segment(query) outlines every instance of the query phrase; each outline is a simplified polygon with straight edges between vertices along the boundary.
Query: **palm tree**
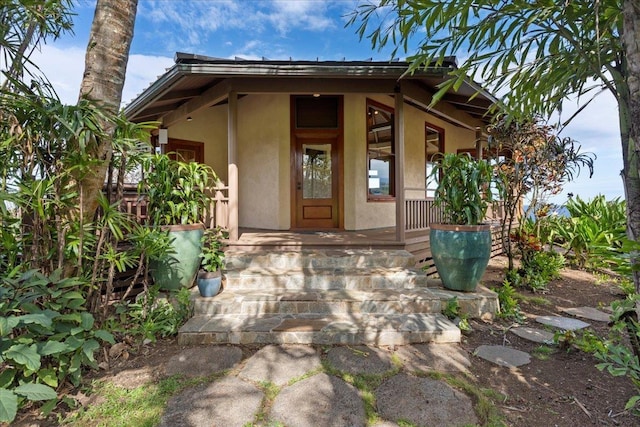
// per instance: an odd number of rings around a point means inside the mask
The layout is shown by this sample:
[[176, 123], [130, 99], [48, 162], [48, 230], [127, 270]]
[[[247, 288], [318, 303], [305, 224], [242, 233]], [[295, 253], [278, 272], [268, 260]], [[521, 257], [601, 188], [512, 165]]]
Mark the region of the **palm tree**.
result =
[[[112, 117], [117, 114], [121, 100], [130, 48], [132, 40], [138, 0], [97, 0], [96, 7], [85, 58], [85, 69], [80, 90], [80, 100], [87, 98], [95, 101], [101, 105], [107, 115]], [[81, 179], [79, 187], [81, 216], [86, 220], [91, 220], [98, 206], [98, 195], [104, 184], [106, 174], [112, 155], [112, 136], [115, 126], [113, 122], [105, 119], [101, 124], [102, 130], [106, 137], [96, 141], [90, 150], [96, 162], [93, 173], [88, 174]]]

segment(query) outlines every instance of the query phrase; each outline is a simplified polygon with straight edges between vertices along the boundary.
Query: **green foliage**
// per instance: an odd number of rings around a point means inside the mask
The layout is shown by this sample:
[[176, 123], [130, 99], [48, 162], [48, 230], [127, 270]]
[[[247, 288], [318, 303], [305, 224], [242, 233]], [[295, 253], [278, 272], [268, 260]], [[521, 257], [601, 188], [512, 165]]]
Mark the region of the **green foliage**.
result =
[[[637, 317], [636, 308], [640, 298], [640, 294], [634, 294], [625, 299], [612, 303], [614, 327], [612, 327], [609, 339], [597, 344], [595, 348], [594, 356], [602, 362], [596, 366], [600, 371], [605, 370], [614, 376], [628, 376], [637, 389], [638, 394], [631, 397], [625, 406], [625, 410], [632, 410], [636, 415], [640, 415], [640, 325]], [[631, 348], [627, 346], [622, 338], [622, 332], [626, 328]]]
[[524, 323], [525, 318], [520, 308], [517, 296], [517, 293], [509, 280], [505, 278], [505, 280], [500, 288], [493, 288], [492, 290], [498, 294], [500, 309], [498, 316], [505, 319], [513, 320], [519, 323]]
[[127, 328], [122, 331], [135, 336], [141, 336], [154, 342], [159, 338], [164, 338], [175, 335], [181, 327], [191, 315], [192, 309], [189, 290], [185, 288], [175, 291], [171, 291], [165, 296], [161, 295], [158, 287], [151, 287], [148, 293], [140, 294], [135, 301], [129, 302], [125, 301], [117, 304], [116, 309], [116, 318], [110, 320], [114, 328], [122, 327]]
[[219, 227], [212, 229], [206, 229], [202, 238], [202, 252], [200, 256], [202, 261], [201, 263], [204, 270], [210, 272], [214, 272], [220, 270], [224, 265], [224, 258], [225, 254], [223, 250], [224, 242], [222, 241], [228, 238], [228, 232]]
[[618, 268], [625, 264], [629, 265], [628, 258], [628, 251], [623, 248], [626, 240], [625, 234], [626, 228], [626, 203], [618, 199], [607, 201], [602, 194], [588, 201], [583, 201], [580, 197], [570, 198], [565, 207], [570, 214], [570, 218], [559, 218], [544, 224], [548, 235], [552, 235], [555, 242], [562, 245], [572, 256], [578, 266]]
[[430, 177], [439, 177], [439, 182], [434, 197], [435, 205], [442, 207], [444, 216], [449, 223], [456, 224], [478, 225], [484, 220], [489, 205], [493, 200], [491, 185], [493, 174], [492, 168], [487, 161], [474, 159], [467, 153], [458, 154], [452, 153], [447, 153], [438, 158], [434, 158], [435, 162]]
[[460, 330], [464, 332], [470, 332], [472, 329], [468, 319], [468, 315], [461, 310], [459, 302], [457, 296], [448, 299], [443, 309], [442, 310], [442, 314], [450, 320], [454, 321], [455, 320], [459, 321], [457, 325]]
[[513, 113], [526, 117], [539, 113], [546, 115], [561, 109], [561, 102], [580, 93], [582, 103], [587, 103], [605, 89], [619, 100], [628, 92], [625, 79], [626, 68], [622, 41], [623, 15], [619, 1], [612, 0], [600, 1], [595, 8], [593, 1], [551, 2], [532, 2], [480, 0], [460, 0], [456, 1], [434, 0], [409, 1], [401, 0], [383, 0], [363, 3], [351, 15], [348, 25], [358, 25], [357, 32], [361, 38], [368, 38], [375, 49], [390, 45], [394, 48], [391, 57], [402, 56], [396, 51], [415, 46], [415, 53], [408, 55], [412, 71], [428, 66], [441, 66], [449, 55], [457, 55], [464, 60], [448, 73], [452, 78], [440, 87], [434, 98], [434, 103], [443, 97], [447, 90], [458, 87], [471, 76], [504, 95], [497, 107], [507, 106]]
[[101, 342], [113, 343], [113, 337], [109, 332], [95, 327], [93, 315], [86, 311], [84, 293], [87, 283], [75, 278], [61, 278], [61, 271], [57, 270], [48, 277], [34, 270], [20, 273], [18, 268], [1, 277], [0, 297], [0, 364], [4, 367], [0, 376], [0, 422], [11, 422], [18, 409], [28, 401], [55, 401], [57, 397], [56, 389], [67, 380], [75, 386], [79, 385], [83, 367], [98, 367], [93, 354], [100, 348]]
[[218, 179], [216, 174], [209, 166], [195, 162], [182, 162], [170, 159], [168, 155], [153, 155], [146, 158], [143, 163], [144, 178], [139, 185], [139, 191], [146, 193], [148, 200], [147, 210], [152, 224], [157, 225], [191, 224], [202, 222], [204, 213], [210, 204], [210, 198], [207, 192]]

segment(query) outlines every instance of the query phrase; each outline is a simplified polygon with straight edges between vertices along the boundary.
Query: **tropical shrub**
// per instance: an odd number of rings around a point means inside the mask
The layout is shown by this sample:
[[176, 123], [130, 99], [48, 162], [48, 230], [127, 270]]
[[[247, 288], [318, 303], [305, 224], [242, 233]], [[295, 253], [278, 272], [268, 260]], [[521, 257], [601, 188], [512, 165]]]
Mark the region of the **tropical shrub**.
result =
[[[612, 317], [614, 324], [611, 330], [609, 338], [596, 347], [594, 355], [603, 362], [595, 366], [600, 370], [605, 370], [614, 376], [628, 376], [637, 389], [639, 393], [631, 397], [625, 406], [625, 410], [632, 410], [639, 415], [640, 397], [640, 327], [636, 310], [640, 295], [634, 294], [623, 300], [612, 303], [613, 312]], [[632, 348], [625, 345], [622, 338], [625, 330]]]
[[[581, 153], [576, 141], [569, 138], [560, 138], [555, 128], [543, 124], [539, 118], [517, 121], [505, 116], [497, 119], [488, 129], [491, 136], [489, 150], [494, 159], [497, 191], [504, 204], [505, 213], [502, 224], [503, 245], [509, 261], [508, 270], [514, 269], [511, 233], [515, 228], [522, 232], [523, 223], [522, 218], [528, 218], [532, 213], [541, 209], [548, 197], [560, 192], [564, 183], [571, 180], [584, 166], [592, 174], [595, 155], [588, 153]], [[526, 196], [531, 200], [527, 212], [521, 212], [521, 202]]]
[[607, 201], [602, 194], [588, 201], [583, 201], [580, 197], [570, 198], [565, 206], [570, 216], [566, 218], [559, 218], [544, 225], [547, 234], [553, 237], [554, 241], [564, 247], [566, 251], [565, 255], [570, 256], [576, 265], [580, 267], [614, 267], [621, 264], [616, 258], [626, 258], [625, 253], [630, 253], [623, 248], [626, 229], [626, 203], [618, 199]]
[[514, 285], [527, 287], [534, 291], [540, 291], [545, 289], [550, 281], [559, 277], [560, 270], [564, 267], [565, 263], [564, 257], [553, 250], [545, 250], [541, 241], [531, 226], [536, 224], [529, 221], [528, 224], [512, 233], [511, 239], [517, 248], [521, 256], [521, 260], [520, 267], [517, 271], [517, 275], [512, 273], [509, 277]]
[[491, 289], [497, 293], [500, 306], [500, 309], [498, 313], [498, 317], [513, 320], [519, 323], [523, 323], [525, 319], [524, 315], [521, 311], [518, 301], [515, 289], [509, 280], [505, 279], [501, 287]]
[[0, 379], [0, 422], [12, 422], [19, 408], [33, 401], [45, 401], [43, 411], [51, 410], [57, 403], [57, 389], [68, 380], [75, 386], [79, 385], [83, 368], [90, 367], [97, 368], [94, 352], [99, 349], [103, 342], [114, 343], [113, 336], [108, 332], [95, 326], [94, 316], [86, 310], [85, 293], [90, 284], [77, 278], [62, 278], [61, 270], [57, 270], [47, 277], [34, 269], [21, 273], [18, 267], [1, 277], [0, 296], [0, 363], [1, 368]]

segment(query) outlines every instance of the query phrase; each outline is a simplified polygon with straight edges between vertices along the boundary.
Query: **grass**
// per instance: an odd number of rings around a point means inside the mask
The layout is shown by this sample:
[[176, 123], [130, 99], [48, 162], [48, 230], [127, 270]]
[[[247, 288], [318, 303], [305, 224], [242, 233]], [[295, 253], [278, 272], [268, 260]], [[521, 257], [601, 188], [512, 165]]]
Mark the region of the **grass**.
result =
[[188, 387], [195, 386], [213, 380], [209, 377], [205, 378], [185, 380], [175, 376], [161, 380], [156, 383], [147, 384], [130, 390], [116, 386], [110, 383], [94, 383], [94, 392], [102, 398], [100, 403], [88, 406], [85, 410], [75, 413], [61, 423], [76, 426], [98, 427], [127, 426], [135, 425], [142, 427], [149, 427], [157, 425], [164, 410], [168, 399], [172, 396]]
[[482, 425], [488, 427], [505, 427], [506, 425], [502, 416], [494, 403], [500, 401], [504, 402], [507, 397], [491, 389], [480, 388], [470, 381], [461, 376], [446, 373], [434, 372], [429, 373], [418, 373], [419, 376], [425, 376], [437, 380], [443, 380], [452, 387], [461, 390], [466, 394], [472, 397], [475, 403], [474, 407], [481, 426]]
[[533, 350], [531, 354], [536, 358], [540, 360], [547, 360], [549, 359], [551, 355], [556, 354], [557, 350], [551, 347], [544, 345], [540, 345]]

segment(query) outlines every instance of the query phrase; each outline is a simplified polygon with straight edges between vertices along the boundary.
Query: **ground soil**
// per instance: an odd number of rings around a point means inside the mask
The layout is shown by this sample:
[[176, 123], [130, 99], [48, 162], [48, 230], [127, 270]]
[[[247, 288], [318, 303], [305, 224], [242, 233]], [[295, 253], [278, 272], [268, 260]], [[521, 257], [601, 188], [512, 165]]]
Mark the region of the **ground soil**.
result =
[[[534, 357], [540, 344], [530, 342], [508, 332], [513, 322], [497, 321], [490, 323], [472, 321], [473, 332], [466, 334], [461, 345], [471, 353], [481, 344], [506, 345], [534, 355], [530, 364], [511, 370], [493, 364], [476, 357], [472, 359], [472, 372], [480, 385], [501, 392], [506, 398], [500, 405], [509, 426], [531, 427], [568, 426], [640, 426], [640, 419], [624, 411], [624, 406], [629, 398], [638, 392], [628, 378], [612, 376], [606, 372], [601, 372], [594, 366], [600, 362], [591, 355], [572, 348], [561, 350], [554, 347], [547, 359]], [[567, 268], [563, 270], [560, 278], [551, 282], [544, 293], [519, 292], [527, 296], [540, 296], [548, 300], [547, 304], [526, 303], [521, 302], [520, 306], [527, 319], [525, 325], [544, 328], [533, 320], [540, 315], [563, 315], [561, 308], [584, 307], [606, 308], [614, 300], [624, 298], [618, 286], [611, 280], [605, 280], [585, 271]], [[489, 287], [502, 286], [507, 258], [499, 257], [493, 259], [482, 281]], [[607, 337], [609, 332], [607, 323], [581, 319], [591, 323], [590, 331], [601, 337]]]
[[[571, 348], [563, 351], [554, 346], [548, 357], [536, 357], [538, 344], [527, 341], [509, 332], [514, 322], [499, 320], [485, 322], [478, 319], [470, 321], [473, 331], [464, 335], [461, 345], [471, 355], [479, 345], [505, 345], [533, 354], [531, 363], [516, 369], [508, 369], [472, 356], [471, 372], [479, 387], [493, 389], [505, 397], [497, 404], [508, 426], [519, 427], [582, 426], [640, 426], [640, 418], [623, 411], [626, 401], [638, 391], [627, 377], [615, 377], [596, 369], [597, 360], [590, 354]], [[599, 308], [608, 306], [614, 300], [623, 298], [619, 288], [611, 281], [603, 280], [588, 272], [574, 269], [564, 269], [560, 278], [551, 282], [544, 293], [536, 293], [520, 290], [523, 295], [545, 298], [548, 302], [544, 304], [521, 302], [521, 308], [527, 319], [525, 324], [532, 327], [542, 327], [533, 320], [537, 315], [563, 315], [561, 308], [588, 306]], [[149, 375], [162, 374], [156, 369], [181, 350], [174, 339], [150, 344], [122, 355], [110, 365], [109, 369], [89, 375], [88, 379], [100, 378], [110, 380], [123, 387], [136, 387], [151, 379]], [[497, 257], [492, 260], [482, 282], [489, 287], [501, 287], [507, 258]], [[17, 426], [42, 426], [55, 425], [37, 419], [34, 414], [21, 414]], [[609, 327], [604, 322], [591, 322], [591, 331], [602, 337], [607, 337]], [[244, 358], [248, 357], [258, 349], [254, 346], [242, 347]], [[141, 376], [117, 374], [125, 370], [129, 372], [140, 367]]]

